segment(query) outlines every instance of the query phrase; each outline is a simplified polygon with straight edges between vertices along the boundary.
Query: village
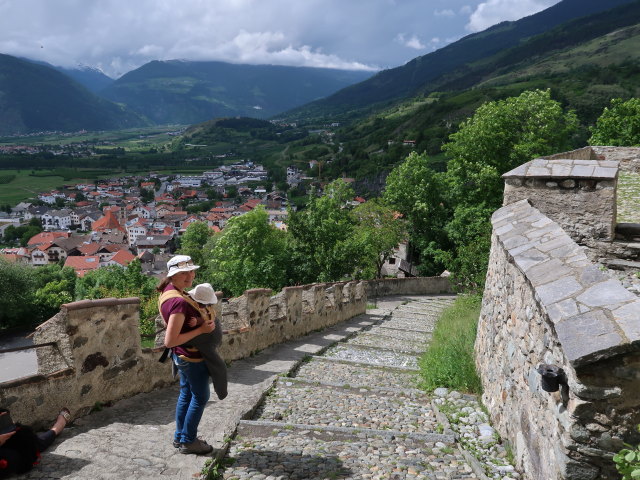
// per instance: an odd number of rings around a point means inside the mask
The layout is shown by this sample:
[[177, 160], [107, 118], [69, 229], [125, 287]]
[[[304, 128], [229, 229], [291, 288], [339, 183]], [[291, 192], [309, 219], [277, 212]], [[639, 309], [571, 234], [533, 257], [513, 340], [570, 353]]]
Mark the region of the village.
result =
[[[80, 278], [92, 270], [111, 265], [126, 266], [136, 258], [140, 260], [143, 272], [158, 277], [165, 269], [166, 261], [177, 248], [180, 237], [193, 222], [205, 222], [213, 232], [221, 232], [231, 218], [249, 212], [261, 204], [268, 214], [270, 223], [279, 229], [286, 229], [288, 201], [284, 193], [270, 190], [267, 180], [267, 172], [262, 166], [246, 161], [223, 166], [196, 176], [151, 174], [144, 176], [128, 176], [87, 184], [68, 185], [63, 189], [39, 193], [37, 201], [19, 203], [0, 219], [0, 233], [4, 238], [7, 228], [20, 226], [37, 219], [44, 230], [30, 238], [26, 245], [0, 249], [0, 257], [11, 262], [40, 266], [57, 263], [73, 268]], [[213, 203], [213, 207], [202, 212], [190, 213], [184, 207], [206, 203]], [[298, 185], [302, 175], [295, 169], [290, 169], [288, 179], [291, 185]], [[211, 202], [212, 191], [219, 200]]]

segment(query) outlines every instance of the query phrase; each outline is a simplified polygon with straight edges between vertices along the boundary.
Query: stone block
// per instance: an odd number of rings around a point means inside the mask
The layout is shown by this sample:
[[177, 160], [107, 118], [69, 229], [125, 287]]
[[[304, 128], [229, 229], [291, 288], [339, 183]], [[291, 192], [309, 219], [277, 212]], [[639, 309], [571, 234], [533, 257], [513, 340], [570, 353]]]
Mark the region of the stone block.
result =
[[623, 287], [618, 280], [612, 279], [608, 279], [590, 287], [577, 297], [577, 301], [585, 305], [592, 307], [613, 306], [625, 302], [629, 302], [638, 298]]
[[629, 341], [635, 343], [640, 341], [640, 300], [636, 300], [612, 311], [612, 314], [615, 321], [619, 326]]
[[555, 303], [576, 293], [582, 290], [583, 288], [577, 280], [572, 276], [568, 276], [563, 278], [562, 278], [541, 286], [536, 289], [536, 291], [541, 302], [545, 305]]
[[600, 310], [596, 310], [580, 314], [557, 323], [555, 327], [557, 334], [565, 355], [574, 367], [584, 365], [620, 353], [624, 340], [617, 331], [614, 322], [610, 319]]

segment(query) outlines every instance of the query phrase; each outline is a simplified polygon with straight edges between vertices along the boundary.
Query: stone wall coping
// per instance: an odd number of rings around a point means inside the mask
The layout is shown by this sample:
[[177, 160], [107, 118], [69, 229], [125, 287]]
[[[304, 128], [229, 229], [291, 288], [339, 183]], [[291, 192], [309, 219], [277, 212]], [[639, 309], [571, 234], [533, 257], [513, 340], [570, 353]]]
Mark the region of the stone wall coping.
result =
[[139, 304], [141, 300], [137, 297], [130, 297], [126, 298], [109, 298], [89, 300], [82, 300], [64, 304], [60, 307], [70, 311], [91, 308], [95, 308], [107, 306], [107, 307], [112, 306], [132, 304]]
[[592, 160], [570, 159], [550, 159], [538, 158], [517, 167], [501, 176], [505, 179], [516, 178], [559, 178], [600, 179], [613, 180], [617, 178], [619, 166], [619, 162], [611, 160]]
[[252, 289], [246, 290], [244, 291], [243, 295], [250, 295], [269, 294], [269, 296], [272, 292], [272, 290], [267, 288], [254, 288], [256, 289]]
[[588, 260], [582, 247], [573, 242], [560, 226], [531, 206], [526, 199], [498, 209], [492, 216], [493, 229], [498, 241], [506, 251], [509, 259], [523, 274], [533, 289], [535, 298], [546, 313], [567, 358], [574, 368], [593, 363], [639, 347], [640, 343], [640, 298], [625, 289], [619, 281], [606, 275]]
[[68, 367], [61, 370], [49, 373], [45, 375], [39, 374], [32, 375], [2, 382], [2, 388], [7, 389], [14, 388], [26, 385], [49, 382], [52, 379], [65, 377], [74, 375], [75, 369]]

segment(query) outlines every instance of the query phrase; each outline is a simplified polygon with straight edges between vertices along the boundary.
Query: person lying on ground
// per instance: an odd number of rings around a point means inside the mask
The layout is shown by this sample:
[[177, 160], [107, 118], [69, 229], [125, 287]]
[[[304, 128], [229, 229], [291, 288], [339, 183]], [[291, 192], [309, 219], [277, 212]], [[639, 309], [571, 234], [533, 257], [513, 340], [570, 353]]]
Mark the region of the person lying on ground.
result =
[[18, 423], [14, 423], [8, 410], [0, 408], [0, 478], [4, 478], [12, 474], [19, 474], [27, 472], [39, 463], [40, 454], [48, 448], [60, 434], [71, 419], [70, 411], [64, 407], [59, 413], [54, 423], [48, 431], [36, 433], [29, 427]]

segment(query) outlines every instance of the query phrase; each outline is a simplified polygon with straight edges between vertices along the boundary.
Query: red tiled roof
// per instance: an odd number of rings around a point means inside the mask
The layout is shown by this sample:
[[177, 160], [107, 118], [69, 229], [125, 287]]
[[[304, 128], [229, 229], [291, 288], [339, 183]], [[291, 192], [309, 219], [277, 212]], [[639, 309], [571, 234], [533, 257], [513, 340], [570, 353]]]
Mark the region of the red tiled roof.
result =
[[116, 229], [124, 232], [124, 228], [120, 224], [112, 211], [108, 210], [104, 216], [92, 223], [92, 230], [97, 231], [106, 230], [111, 229], [112, 230]]
[[100, 249], [102, 245], [96, 242], [92, 242], [92, 243], [81, 245], [78, 249], [79, 252], [86, 256], [86, 255], [90, 256], [93, 255]]
[[42, 232], [32, 237], [29, 240], [27, 244], [28, 246], [32, 246], [43, 243], [51, 242], [57, 238], [70, 238], [70, 233], [66, 232], [58, 232], [52, 231], [54, 232]]
[[70, 256], [66, 258], [64, 266], [68, 266], [74, 269], [76, 273], [79, 277], [83, 277], [87, 272], [98, 269], [100, 267], [99, 256]]
[[131, 261], [135, 259], [136, 257], [127, 250], [125, 249], [121, 249], [123, 250], [120, 250], [113, 256], [111, 260], [123, 266], [124, 266], [128, 265]]

